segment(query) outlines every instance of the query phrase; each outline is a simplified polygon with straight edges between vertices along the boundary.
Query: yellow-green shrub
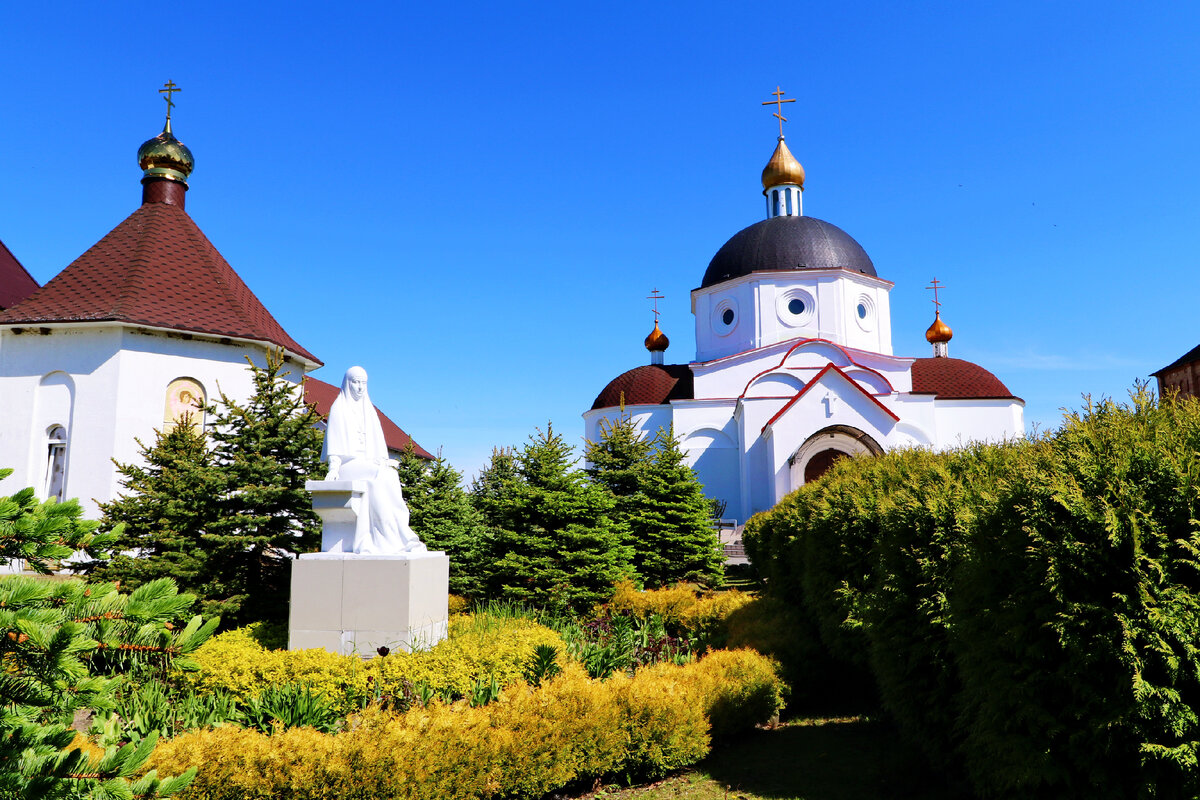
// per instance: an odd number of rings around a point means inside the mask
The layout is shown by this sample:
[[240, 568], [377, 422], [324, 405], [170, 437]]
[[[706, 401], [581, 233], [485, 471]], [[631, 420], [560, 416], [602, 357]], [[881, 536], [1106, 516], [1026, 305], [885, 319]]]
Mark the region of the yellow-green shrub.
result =
[[609, 606], [614, 612], [629, 615], [643, 620], [657, 613], [668, 627], [692, 636], [711, 636], [728, 616], [738, 609], [753, 601], [754, 595], [736, 590], [698, 593], [685, 583], [657, 590], [640, 591], [628, 580], [617, 585]]
[[468, 609], [470, 602], [466, 597], [454, 594], [448, 594], [448, 614], [453, 615], [464, 613]]
[[365, 662], [357, 656], [336, 655], [320, 649], [287, 651], [264, 649], [245, 627], [217, 635], [195, 652], [194, 659], [201, 669], [184, 677], [200, 690], [222, 688], [244, 698], [259, 693], [266, 685], [302, 682], [333, 701], [343, 712], [354, 706], [357, 699], [365, 696], [369, 683], [383, 693], [398, 693], [403, 680], [426, 685], [438, 693], [449, 692], [466, 696], [479, 680], [495, 677], [503, 686], [518, 681], [538, 645], [547, 644], [565, 650], [561, 637], [550, 629], [524, 618], [502, 619], [461, 614], [451, 621], [448, 638], [429, 650], [412, 653], [397, 652]]
[[[769, 659], [749, 651], [717, 653], [685, 666], [662, 665], [602, 682], [589, 679], [578, 664], [567, 664], [562, 674], [536, 689], [519, 683], [505, 690], [497, 702], [473, 709], [463, 702], [450, 705], [436, 702], [395, 717], [372, 709], [358, 716], [350, 731], [328, 736], [309, 729], [291, 729], [269, 737], [250, 731], [226, 728], [188, 733], [158, 745], [148, 767], [169, 773], [195, 763], [202, 771], [180, 798], [184, 800], [236, 800], [287, 796], [299, 800], [343, 798], [436, 798], [539, 797], [573, 782], [619, 772], [654, 775], [698, 761], [709, 751], [708, 715], [718, 720], [728, 733], [735, 726], [765, 721], [778, 710], [782, 686]], [[723, 706], [742, 703], [740, 714], [730, 714]]]

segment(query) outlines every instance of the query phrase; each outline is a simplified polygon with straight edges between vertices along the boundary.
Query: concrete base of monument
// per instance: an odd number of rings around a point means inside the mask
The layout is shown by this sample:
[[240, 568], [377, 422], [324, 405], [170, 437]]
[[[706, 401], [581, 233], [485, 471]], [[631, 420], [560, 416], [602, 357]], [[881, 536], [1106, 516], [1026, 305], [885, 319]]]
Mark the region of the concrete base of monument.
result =
[[323, 648], [333, 653], [375, 656], [379, 647], [409, 651], [429, 648], [446, 638], [448, 621], [448, 582], [449, 560], [445, 552], [423, 552], [389, 556], [371, 556], [336, 553], [303, 554], [292, 564], [291, 603], [289, 618], [289, 649]]

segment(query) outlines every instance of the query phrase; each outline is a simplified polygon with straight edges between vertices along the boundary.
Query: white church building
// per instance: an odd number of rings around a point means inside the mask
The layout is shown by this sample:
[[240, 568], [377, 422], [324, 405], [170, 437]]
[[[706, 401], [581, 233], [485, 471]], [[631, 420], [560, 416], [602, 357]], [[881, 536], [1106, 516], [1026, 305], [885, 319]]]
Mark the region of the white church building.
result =
[[[0, 486], [0, 496], [31, 485], [41, 498], [80, 498], [86, 518], [98, 517], [98, 505], [120, 493], [119, 475], [113, 462], [139, 462], [138, 439], [151, 446], [157, 430], [167, 429], [187, 413], [203, 425], [202, 406], [217, 399], [220, 391], [236, 401], [247, 401], [254, 389], [247, 358], [262, 366], [268, 351], [282, 348], [289, 379], [299, 382], [322, 362], [289, 335], [208, 240], [185, 210], [185, 197], [194, 163], [191, 151], [173, 136], [169, 112], [163, 132], [140, 147], [137, 160], [142, 170], [142, 203], [131, 215], [41, 288], [8, 250], [0, 244], [0, 465], [15, 470]], [[305, 382], [305, 398], [326, 414], [337, 389], [309, 377]], [[402, 450], [411, 439], [381, 412], [389, 450]], [[419, 455], [433, 457], [413, 442]]]
[[671, 425], [708, 495], [726, 502], [725, 517], [741, 521], [778, 503], [789, 492], [820, 475], [839, 457], [916, 446], [942, 450], [978, 440], [994, 441], [1024, 436], [1023, 402], [983, 366], [947, 356], [951, 330], [937, 315], [926, 335], [935, 350], [932, 357], [915, 358], [893, 355], [889, 293], [894, 284], [880, 277], [863, 247], [839, 227], [801, 213], [805, 172], [784, 143], [783, 135], [761, 176], [767, 217], [735, 234], [716, 252], [691, 300], [696, 342], [695, 359], [687, 364], [663, 364], [668, 342], [657, 323], [645, 342], [652, 361], [617, 376], [605, 386], [584, 416], [586, 438], [598, 442], [604, 423], [628, 415], [646, 436]]

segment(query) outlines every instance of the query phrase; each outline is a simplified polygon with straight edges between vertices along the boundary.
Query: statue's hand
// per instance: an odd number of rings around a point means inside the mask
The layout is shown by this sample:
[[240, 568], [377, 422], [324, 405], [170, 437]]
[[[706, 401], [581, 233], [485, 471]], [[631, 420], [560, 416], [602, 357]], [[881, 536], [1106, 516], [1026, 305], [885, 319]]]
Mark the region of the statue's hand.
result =
[[341, 458], [334, 456], [330, 456], [329, 461], [329, 468], [325, 480], [332, 481], [338, 480], [340, 474]]
[[326, 476], [325, 480], [331, 481], [335, 481], [339, 479], [339, 470], [336, 468], [331, 468]]

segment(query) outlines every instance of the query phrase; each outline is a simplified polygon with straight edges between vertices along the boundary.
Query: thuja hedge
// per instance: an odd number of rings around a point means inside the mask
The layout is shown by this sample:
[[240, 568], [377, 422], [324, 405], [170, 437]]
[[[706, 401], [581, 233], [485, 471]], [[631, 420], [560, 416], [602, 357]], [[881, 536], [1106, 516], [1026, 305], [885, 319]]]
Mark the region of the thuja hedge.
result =
[[1060, 430], [1032, 440], [939, 453], [913, 450], [842, 462], [820, 481], [807, 485], [746, 526], [747, 551], [777, 597], [801, 610], [795, 636], [806, 636], [831, 659], [873, 676], [881, 701], [902, 729], [945, 766], [965, 772], [982, 797], [1194, 797], [1200, 795], [1200, 718], [1200, 403], [1156, 401], [1142, 389], [1126, 405], [1104, 400], [1066, 417]]
[[769, 719], [780, 709], [783, 688], [770, 658], [748, 651], [718, 651], [685, 666], [662, 664], [601, 681], [588, 678], [579, 664], [568, 663], [561, 674], [534, 687], [519, 682], [505, 689], [496, 702], [481, 706], [435, 701], [396, 715], [370, 709], [353, 718], [347, 731], [324, 735], [310, 728], [289, 729], [269, 737], [251, 730], [228, 727], [186, 733], [157, 746], [149, 766], [170, 773], [178, 765], [200, 765], [199, 775], [180, 800], [242, 800], [246, 798], [288, 797], [297, 800], [372, 798], [456, 798], [541, 797], [553, 790], [604, 776], [653, 777], [700, 760], [709, 751], [710, 735], [728, 735]]

